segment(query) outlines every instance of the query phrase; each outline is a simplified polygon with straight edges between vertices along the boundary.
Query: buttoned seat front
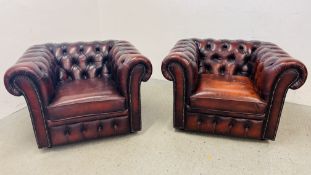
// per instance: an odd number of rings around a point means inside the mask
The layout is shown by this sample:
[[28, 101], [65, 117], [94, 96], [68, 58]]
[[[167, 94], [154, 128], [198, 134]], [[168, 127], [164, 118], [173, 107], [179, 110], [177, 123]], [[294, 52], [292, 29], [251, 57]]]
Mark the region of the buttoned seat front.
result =
[[212, 113], [228, 115], [228, 113], [235, 114], [239, 116], [244, 115], [250, 118], [263, 118], [266, 108], [266, 102], [264, 102], [256, 91], [254, 87], [249, 78], [242, 76], [223, 76], [211, 74], [202, 74], [199, 80], [198, 87], [190, 97], [190, 105], [193, 111], [197, 111], [204, 113]]
[[125, 97], [120, 94], [115, 86], [113, 81], [108, 78], [94, 78], [96, 79], [77, 80], [62, 84], [58, 87], [55, 93], [55, 96], [52, 101], [47, 107], [48, 117], [49, 115], [49, 120], [57, 120], [61, 119], [81, 117], [86, 116], [97, 114], [102, 114], [112, 112], [122, 112], [126, 110], [125, 103]]

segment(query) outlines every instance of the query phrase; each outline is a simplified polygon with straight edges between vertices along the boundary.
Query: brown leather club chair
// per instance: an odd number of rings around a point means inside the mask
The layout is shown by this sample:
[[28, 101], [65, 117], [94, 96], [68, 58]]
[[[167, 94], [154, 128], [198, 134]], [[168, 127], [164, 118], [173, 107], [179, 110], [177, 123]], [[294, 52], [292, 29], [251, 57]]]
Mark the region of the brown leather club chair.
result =
[[234, 136], [261, 139], [275, 139], [284, 101], [288, 88], [297, 89], [303, 85], [307, 77], [307, 71], [305, 66], [299, 61], [294, 59], [276, 45], [271, 43], [255, 41], [244, 41], [240, 40], [232, 41], [228, 40], [196, 39], [187, 39], [179, 41], [163, 61], [162, 66], [162, 72], [165, 78], [173, 82], [174, 88], [174, 127], [182, 130], [195, 131]]
[[86, 42], [37, 45], [29, 48], [13, 67], [7, 71], [4, 78], [5, 86], [10, 93], [16, 96], [24, 96], [28, 106], [38, 147], [47, 147], [90, 139], [134, 132], [141, 130], [140, 87], [141, 81], [147, 81], [150, 77], [152, 73], [152, 66], [149, 60], [138, 52], [129, 42], [123, 41], [110, 40], [101, 42]]

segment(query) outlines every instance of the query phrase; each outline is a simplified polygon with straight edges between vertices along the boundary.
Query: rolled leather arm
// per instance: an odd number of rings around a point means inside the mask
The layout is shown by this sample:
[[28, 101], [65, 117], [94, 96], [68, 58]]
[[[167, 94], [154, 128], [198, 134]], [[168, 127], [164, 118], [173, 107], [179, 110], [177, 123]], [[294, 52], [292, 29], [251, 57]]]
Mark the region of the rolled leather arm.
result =
[[[148, 81], [152, 73], [152, 66], [150, 61], [146, 57], [139, 53], [139, 52], [133, 45], [126, 41], [115, 41], [115, 42], [111, 49], [109, 53], [109, 55], [111, 59], [109, 64], [111, 69], [113, 78], [114, 78], [119, 86], [120, 89], [124, 96], [128, 97], [128, 93], [127, 91], [131, 75], [131, 73], [137, 65], [138, 66], [143, 66], [144, 72], [144, 74], [141, 79], [143, 81]], [[139, 83], [141, 82], [136, 82]]]
[[40, 92], [41, 98], [45, 104], [49, 103], [50, 99], [53, 95], [56, 82], [55, 74], [56, 70], [56, 62], [53, 55], [49, 50], [48, 46], [44, 45], [36, 45], [29, 48], [17, 62], [16, 64], [6, 71], [4, 78], [4, 83], [6, 88], [12, 95], [19, 96], [23, 94], [22, 90], [14, 83], [17, 78], [25, 78], [25, 81], [31, 80], [37, 89], [38, 92]]
[[254, 79], [257, 88], [264, 98], [268, 98], [278, 80], [280, 79], [282, 74], [288, 71], [292, 71], [297, 73], [297, 77], [294, 82], [289, 85], [289, 88], [296, 89], [302, 86], [306, 80], [307, 76], [307, 70], [304, 64], [297, 60], [293, 58], [288, 54], [276, 45], [271, 43], [262, 43], [260, 47], [255, 51], [254, 55], [256, 59], [256, 65], [257, 63]]
[[171, 71], [169, 67], [173, 64], [177, 64], [182, 67], [186, 81], [187, 94], [190, 94], [191, 92], [195, 87], [197, 82], [198, 76], [198, 61], [199, 53], [198, 48], [195, 42], [195, 40], [191, 39], [185, 39], [177, 42], [176, 44], [170, 52], [163, 61], [162, 63], [162, 67], [161, 68], [163, 76], [168, 80], [173, 81], [174, 79], [173, 74], [169, 72]]

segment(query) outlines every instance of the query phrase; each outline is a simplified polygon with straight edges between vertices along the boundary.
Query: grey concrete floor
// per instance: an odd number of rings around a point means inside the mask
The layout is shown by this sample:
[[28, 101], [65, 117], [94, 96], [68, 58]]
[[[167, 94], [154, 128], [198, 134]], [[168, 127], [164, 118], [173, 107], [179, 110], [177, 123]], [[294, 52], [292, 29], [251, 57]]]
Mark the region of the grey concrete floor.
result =
[[258, 174], [262, 175], [289, 174], [311, 174], [311, 107], [289, 103], [285, 104], [276, 141], [259, 141], [200, 134], [188, 133], [175, 130], [172, 126], [172, 83], [167, 81], [153, 80], [142, 84], [142, 112], [143, 128], [141, 132], [133, 134], [56, 147], [51, 149], [37, 149], [28, 110], [25, 108], [0, 120], [0, 174], [33, 174], [76, 174], [107, 174], [111, 175], [134, 174], [232, 174]]

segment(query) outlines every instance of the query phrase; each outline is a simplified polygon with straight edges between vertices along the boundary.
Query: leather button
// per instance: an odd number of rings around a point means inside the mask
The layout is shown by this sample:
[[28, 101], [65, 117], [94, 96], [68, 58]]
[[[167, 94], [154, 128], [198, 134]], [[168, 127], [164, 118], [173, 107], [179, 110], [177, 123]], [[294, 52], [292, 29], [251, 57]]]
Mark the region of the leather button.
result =
[[230, 54], [227, 58], [228, 62], [234, 62], [235, 60], [236, 59], [234, 54]]
[[69, 127], [66, 127], [64, 131], [64, 135], [67, 135], [65, 136], [70, 135], [71, 131]]
[[72, 58], [71, 62], [73, 66], [74, 65], [78, 65], [79, 64], [79, 60], [76, 58]]
[[200, 125], [202, 124], [202, 119], [200, 118], [197, 119], [197, 124]]
[[225, 65], [221, 66], [219, 69], [219, 73], [220, 75], [224, 75], [226, 70], [226, 69]]
[[211, 56], [211, 60], [215, 61], [216, 62], [220, 61], [222, 59], [220, 55], [216, 54], [215, 54]]
[[206, 49], [211, 50], [212, 48], [212, 44], [208, 43], [206, 46]]
[[223, 49], [221, 50], [225, 50], [229, 49], [229, 44], [228, 43], [224, 43], [221, 48]]
[[245, 129], [244, 136], [245, 137], [247, 137], [249, 129], [249, 127], [250, 126], [246, 125], [244, 131]]
[[83, 45], [80, 45], [79, 47], [79, 51], [80, 53], [84, 52], [84, 48]]
[[228, 126], [230, 130], [234, 125], [234, 121], [230, 121], [229, 125]]
[[83, 79], [87, 79], [88, 77], [88, 73], [86, 71], [82, 71], [81, 74], [81, 78]]
[[248, 120], [247, 120], [244, 125], [245, 130], [246, 129], [249, 129], [251, 126], [251, 122]]
[[216, 117], [214, 118], [212, 123], [215, 124], [217, 124], [218, 120], [218, 118]]
[[243, 54], [245, 53], [245, 47], [243, 45], [239, 45], [238, 47], [238, 51]]
[[98, 129], [99, 133], [103, 128], [103, 125], [101, 124], [98, 125]]
[[215, 117], [212, 122], [213, 126], [213, 130], [212, 133], [215, 133], [216, 129], [217, 121], [218, 123], [218, 118]]
[[118, 126], [117, 123], [114, 123], [113, 127], [115, 128], [113, 129], [117, 129]]
[[86, 131], [86, 127], [83, 125], [82, 125], [80, 130], [81, 132], [85, 132]]
[[63, 55], [66, 55], [67, 53], [67, 47], [65, 46], [63, 46], [61, 47]]
[[89, 57], [87, 60], [87, 64], [89, 65], [94, 63], [95, 62], [93, 57]]
[[208, 73], [212, 73], [212, 66], [209, 64], [205, 64], [205, 68]]
[[95, 50], [96, 53], [99, 53], [100, 52], [100, 48], [99, 45], [96, 45]]

